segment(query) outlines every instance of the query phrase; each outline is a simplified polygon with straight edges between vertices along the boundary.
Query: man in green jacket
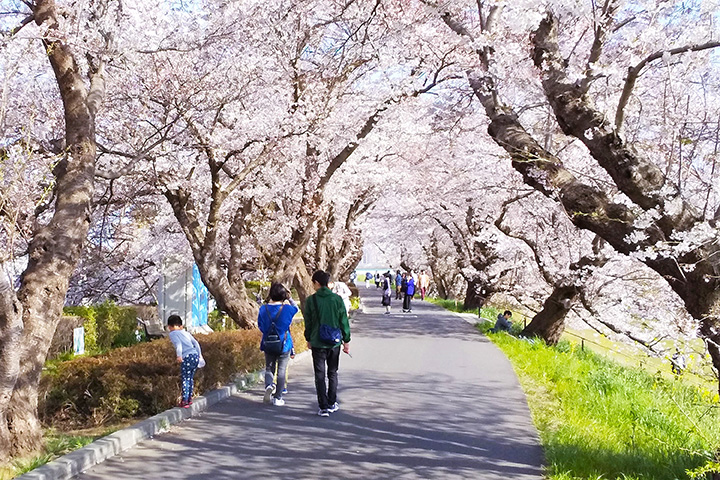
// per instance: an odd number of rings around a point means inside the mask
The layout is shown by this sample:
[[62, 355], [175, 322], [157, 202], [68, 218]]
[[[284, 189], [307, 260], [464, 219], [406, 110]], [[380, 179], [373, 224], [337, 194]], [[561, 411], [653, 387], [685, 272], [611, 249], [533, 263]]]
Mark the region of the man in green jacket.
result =
[[[312, 353], [316, 389], [319, 407], [318, 415], [325, 417], [339, 409], [337, 398], [338, 371], [341, 343], [344, 352], [349, 354], [350, 327], [343, 299], [328, 288], [330, 277], [326, 272], [319, 270], [312, 275], [312, 280], [316, 293], [306, 298], [304, 315], [305, 323], [305, 338]], [[321, 324], [340, 330], [341, 337], [335, 344], [322, 340], [319, 332]], [[328, 383], [325, 382], [326, 366]]]

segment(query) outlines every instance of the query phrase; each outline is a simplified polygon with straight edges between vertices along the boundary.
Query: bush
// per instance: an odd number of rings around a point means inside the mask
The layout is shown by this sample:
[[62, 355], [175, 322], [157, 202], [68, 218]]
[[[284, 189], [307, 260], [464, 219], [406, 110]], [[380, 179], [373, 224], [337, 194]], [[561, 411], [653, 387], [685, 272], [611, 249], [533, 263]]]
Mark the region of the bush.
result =
[[216, 309], [208, 313], [208, 325], [213, 331], [218, 332], [232, 330], [237, 330], [238, 328], [234, 321], [227, 315]]
[[[102, 425], [122, 419], [154, 415], [177, 404], [180, 392], [179, 369], [171, 342], [165, 339], [128, 347], [115, 349], [106, 354], [93, 357], [81, 357], [63, 363], [45, 373], [42, 379], [39, 411], [43, 423], [62, 428], [84, 428]], [[264, 368], [264, 357], [259, 347], [261, 333], [257, 330], [237, 330], [197, 336], [207, 363], [205, 368], [198, 370], [195, 376], [195, 394], [205, 392], [230, 381], [235, 374], [258, 370]], [[306, 350], [302, 324], [294, 324], [291, 329], [297, 353]]]
[[136, 331], [137, 325], [137, 313], [134, 307], [121, 307], [108, 300], [101, 304], [90, 306], [64, 307], [64, 314], [80, 316], [85, 319], [83, 325], [85, 329], [85, 347], [87, 352], [92, 353], [103, 352], [112, 348], [133, 345], [137, 343]]

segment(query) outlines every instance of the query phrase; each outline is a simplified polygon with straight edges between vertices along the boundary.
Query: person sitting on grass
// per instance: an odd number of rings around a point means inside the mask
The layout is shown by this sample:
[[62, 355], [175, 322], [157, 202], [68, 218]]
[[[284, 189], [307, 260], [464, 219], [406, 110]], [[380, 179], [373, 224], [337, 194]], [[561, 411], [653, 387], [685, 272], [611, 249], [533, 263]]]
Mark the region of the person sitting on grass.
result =
[[189, 408], [192, 403], [192, 396], [194, 384], [194, 375], [198, 367], [204, 365], [200, 346], [196, 339], [188, 332], [183, 329], [183, 323], [181, 317], [177, 315], [170, 315], [168, 319], [169, 338], [176, 350], [177, 361], [180, 365], [181, 377], [181, 401], [179, 406], [183, 408]]
[[501, 331], [510, 332], [513, 323], [509, 320], [512, 315], [512, 311], [506, 310], [503, 314], [499, 314], [496, 323], [494, 327], [491, 331], [494, 333], [500, 332]]

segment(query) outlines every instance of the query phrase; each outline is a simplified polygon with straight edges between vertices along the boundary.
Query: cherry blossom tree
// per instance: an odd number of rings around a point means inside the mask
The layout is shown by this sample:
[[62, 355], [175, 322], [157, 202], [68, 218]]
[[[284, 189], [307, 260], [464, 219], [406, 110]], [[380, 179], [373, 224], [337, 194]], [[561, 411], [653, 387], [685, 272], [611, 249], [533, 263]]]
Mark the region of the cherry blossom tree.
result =
[[[562, 205], [577, 226], [595, 232], [620, 253], [634, 255], [663, 276], [682, 299], [689, 313], [701, 322], [701, 329], [716, 368], [720, 367], [720, 331], [718, 325], [717, 231], [712, 227], [718, 199], [708, 178], [713, 174], [702, 152], [712, 151], [701, 136], [683, 136], [683, 141], [698, 145], [692, 160], [675, 161], [675, 149], [664, 149], [666, 127], [660, 125], [678, 119], [673, 114], [683, 112], [682, 131], [687, 133], [690, 116], [707, 125], [703, 118], [717, 118], [717, 103], [710, 92], [693, 85], [714, 69], [706, 51], [719, 45], [714, 40], [713, 1], [679, 8], [675, 5], [649, 2], [638, 5], [613, 0], [581, 9], [574, 5], [550, 5], [550, 11], [519, 3], [504, 13], [501, 3], [479, 2], [471, 25], [461, 4], [437, 13], [448, 29], [467, 45], [468, 53], [476, 58], [468, 79], [490, 122], [488, 132], [511, 156], [514, 168], [522, 174], [526, 183]], [[516, 80], [506, 65], [526, 65], [530, 58], [537, 71], [523, 70], [533, 80], [523, 82], [529, 98], [545, 100], [564, 135], [578, 142], [563, 152], [553, 153], [552, 143], [539, 141], [523, 125], [519, 105], [506, 104], [508, 97], [501, 97], [504, 86]], [[515, 33], [501, 22], [501, 13], [528, 20], [522, 30], [533, 32], [529, 55], [522, 57], [524, 50], [500, 44], [499, 37], [511, 38]], [[660, 103], [652, 100], [647, 92], [635, 88], [638, 81], [651, 85], [653, 80], [666, 89]], [[572, 154], [590, 166], [587, 178], [573, 173]], [[622, 131], [624, 123], [634, 126], [635, 135], [629, 137]], [[689, 103], [704, 106], [696, 111], [680, 108]], [[683, 94], [678, 94], [675, 85], [684, 85]], [[597, 166], [605, 172], [597, 177]], [[632, 120], [627, 108], [632, 103]]]
[[[5, 144], [3, 163], [16, 165], [14, 174], [37, 158], [51, 171], [32, 165], [28, 170], [42, 176], [44, 185], [31, 190], [25, 197], [37, 206], [30, 214], [27, 203], [15, 203], [9, 195], [20, 183], [5, 184], [2, 194], [2, 212], [4, 233], [10, 255], [16, 255], [23, 264], [17, 292], [5, 277], [2, 281], [2, 308], [0, 312], [0, 337], [3, 369], [0, 373], [0, 457], [36, 450], [42, 443], [42, 431], [37, 415], [37, 391], [40, 375], [53, 333], [61, 315], [69, 279], [80, 257], [90, 223], [88, 213], [92, 207], [96, 156], [96, 117], [105, 93], [105, 54], [112, 50], [113, 28], [119, 20], [114, 9], [102, 2], [87, 10], [60, 10], [53, 0], [37, 0], [16, 5], [17, 25], [9, 32], [4, 32], [4, 54], [12, 67], [6, 72], [11, 82], [24, 82], [23, 76], [39, 67], [35, 60], [45, 56], [51, 65], [59, 95], [50, 100], [64, 116], [62, 140], [54, 140], [51, 129], [33, 129], [33, 118], [17, 123], [14, 132], [8, 132], [8, 122], [17, 112], [3, 111], [4, 138], [11, 140]], [[48, 73], [43, 72], [39, 81], [20, 90], [32, 96], [32, 88], [47, 95]], [[21, 63], [17, 55], [28, 54], [29, 61]], [[49, 121], [58, 120], [55, 114], [50, 114]], [[95, 47], [91, 50], [85, 50], [89, 44]]]

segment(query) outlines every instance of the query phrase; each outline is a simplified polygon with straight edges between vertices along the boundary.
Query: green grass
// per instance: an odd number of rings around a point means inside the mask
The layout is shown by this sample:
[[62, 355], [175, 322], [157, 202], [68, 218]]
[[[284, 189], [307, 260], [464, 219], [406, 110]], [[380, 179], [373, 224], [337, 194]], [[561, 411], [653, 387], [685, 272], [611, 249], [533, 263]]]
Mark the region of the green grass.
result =
[[[488, 335], [505, 353], [511, 361], [527, 395], [529, 405], [546, 453], [549, 480], [591, 479], [658, 480], [668, 479], [709, 478], [701, 470], [713, 471], [712, 464], [720, 447], [720, 432], [717, 427], [720, 417], [720, 408], [717, 395], [709, 390], [688, 385], [679, 379], [668, 380], [639, 368], [627, 367], [565, 341], [554, 347], [548, 347], [542, 342], [523, 340], [502, 333]], [[486, 322], [478, 327], [485, 332], [492, 326]], [[698, 477], [687, 473], [692, 469], [698, 469]]]
[[78, 435], [70, 435], [61, 433], [53, 432], [47, 434], [45, 451], [41, 454], [33, 457], [15, 461], [11, 466], [0, 472], [0, 479], [9, 479], [21, 475], [41, 466], [61, 456], [83, 447], [100, 437], [113, 432], [106, 430], [103, 434], [98, 436]]
[[467, 310], [463, 309], [463, 300], [445, 299], [433, 297], [425, 297], [426, 301], [442, 307], [448, 310], [460, 313], [470, 313], [477, 314], [477, 309]]

